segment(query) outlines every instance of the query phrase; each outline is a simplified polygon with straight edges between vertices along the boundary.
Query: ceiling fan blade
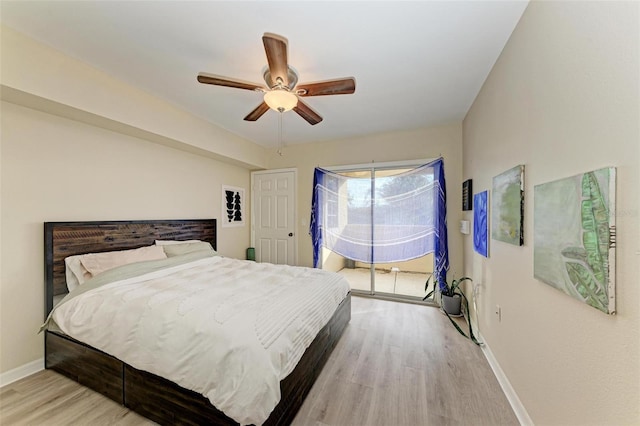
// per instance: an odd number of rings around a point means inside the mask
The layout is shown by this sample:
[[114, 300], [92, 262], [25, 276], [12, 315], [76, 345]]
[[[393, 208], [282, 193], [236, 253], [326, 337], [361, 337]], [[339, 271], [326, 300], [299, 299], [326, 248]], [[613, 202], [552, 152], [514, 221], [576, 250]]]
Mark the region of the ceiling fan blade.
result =
[[263, 42], [267, 58], [270, 73], [273, 81], [276, 82], [279, 77], [282, 81], [283, 86], [288, 86], [289, 82], [288, 75], [287, 39], [278, 35], [270, 33], [265, 33], [263, 36]]
[[299, 99], [296, 107], [293, 108], [293, 110], [310, 124], [313, 125], [317, 124], [323, 120], [323, 118], [313, 110], [305, 103]]
[[264, 102], [263, 102], [243, 119], [246, 121], [255, 121], [261, 117], [263, 115], [269, 110], [269, 106]]
[[335, 95], [342, 94], [351, 94], [355, 92], [355, 79], [351, 77], [347, 78], [304, 84], [298, 85], [296, 88], [296, 93], [300, 96], [304, 97], [309, 96]]
[[205, 84], [208, 84], [221, 86], [251, 90], [255, 90], [257, 89], [264, 90], [263, 86], [248, 82], [244, 81], [206, 73], [200, 73], [197, 77], [198, 82]]

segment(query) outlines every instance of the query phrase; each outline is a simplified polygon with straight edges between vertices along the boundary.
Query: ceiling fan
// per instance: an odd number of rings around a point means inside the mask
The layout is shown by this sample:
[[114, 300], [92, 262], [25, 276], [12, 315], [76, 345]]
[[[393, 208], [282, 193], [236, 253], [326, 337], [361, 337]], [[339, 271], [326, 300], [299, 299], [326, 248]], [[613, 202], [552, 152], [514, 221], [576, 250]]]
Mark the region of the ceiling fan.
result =
[[281, 113], [292, 109], [305, 120], [313, 126], [324, 119], [299, 98], [304, 97], [343, 94], [351, 94], [355, 92], [355, 79], [351, 77], [298, 85], [298, 76], [295, 70], [288, 65], [287, 51], [288, 43], [287, 38], [271, 33], [265, 33], [262, 37], [268, 64], [263, 75], [266, 86], [206, 73], [200, 73], [196, 79], [201, 83], [250, 90], [264, 93], [264, 99], [262, 103], [245, 117], [245, 121], [256, 121], [271, 108]]

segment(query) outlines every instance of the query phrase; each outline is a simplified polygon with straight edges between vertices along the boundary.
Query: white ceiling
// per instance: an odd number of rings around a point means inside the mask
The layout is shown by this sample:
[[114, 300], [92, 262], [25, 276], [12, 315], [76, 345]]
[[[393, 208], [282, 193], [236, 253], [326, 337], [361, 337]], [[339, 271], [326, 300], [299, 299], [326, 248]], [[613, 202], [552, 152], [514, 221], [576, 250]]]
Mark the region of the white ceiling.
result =
[[264, 146], [276, 146], [278, 136], [277, 112], [270, 111], [256, 122], [247, 122], [242, 119], [262, 101], [258, 92], [199, 84], [196, 80], [198, 72], [206, 72], [263, 84], [262, 69], [267, 64], [261, 38], [264, 31], [279, 34], [289, 39], [289, 64], [299, 72], [299, 83], [354, 76], [356, 80], [356, 94], [305, 98], [306, 102], [325, 119], [313, 127], [292, 111], [285, 113], [283, 123], [286, 144], [310, 142], [443, 124], [463, 119], [526, 7], [526, 0], [513, 1], [421, 1], [405, 2], [383, 1], [368, 2], [306, 1], [291, 2], [197, 1], [1, 1], [0, 18], [4, 24], [92, 65], [121, 80], [162, 98], [202, 118]]

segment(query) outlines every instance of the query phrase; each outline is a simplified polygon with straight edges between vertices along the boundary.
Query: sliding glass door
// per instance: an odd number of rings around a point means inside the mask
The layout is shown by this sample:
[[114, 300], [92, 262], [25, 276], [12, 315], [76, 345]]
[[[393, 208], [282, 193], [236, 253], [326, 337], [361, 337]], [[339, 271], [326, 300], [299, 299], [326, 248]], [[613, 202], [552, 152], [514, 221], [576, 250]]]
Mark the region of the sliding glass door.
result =
[[327, 189], [323, 219], [325, 245], [322, 250], [322, 268], [339, 272], [346, 277], [355, 293], [422, 299], [426, 280], [434, 269], [434, 257], [427, 247], [429, 235], [434, 225], [435, 207], [433, 193], [433, 169], [417, 170], [412, 167], [369, 167], [334, 171], [339, 177], [326, 178], [323, 184]]

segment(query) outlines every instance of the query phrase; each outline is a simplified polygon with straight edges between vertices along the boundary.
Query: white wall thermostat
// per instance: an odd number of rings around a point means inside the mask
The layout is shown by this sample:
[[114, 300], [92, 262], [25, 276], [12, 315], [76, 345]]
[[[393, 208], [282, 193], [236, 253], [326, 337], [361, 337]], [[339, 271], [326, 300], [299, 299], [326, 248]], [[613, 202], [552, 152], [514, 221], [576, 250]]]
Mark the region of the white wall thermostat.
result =
[[466, 220], [461, 220], [460, 223], [460, 232], [463, 234], [469, 234], [470, 232], [470, 222]]

